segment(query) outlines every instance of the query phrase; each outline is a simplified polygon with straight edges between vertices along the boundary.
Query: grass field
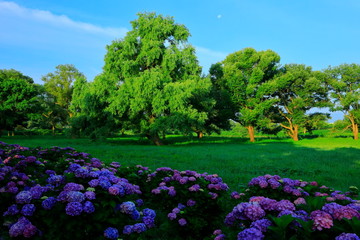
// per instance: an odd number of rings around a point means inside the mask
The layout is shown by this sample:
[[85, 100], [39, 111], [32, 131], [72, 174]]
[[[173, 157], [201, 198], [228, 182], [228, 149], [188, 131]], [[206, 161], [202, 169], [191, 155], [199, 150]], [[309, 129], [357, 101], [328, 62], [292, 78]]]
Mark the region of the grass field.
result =
[[225, 135], [206, 137], [200, 140], [192, 138], [173, 136], [168, 137], [168, 145], [159, 147], [151, 145], [135, 136], [129, 136], [109, 139], [99, 142], [93, 142], [88, 139], [73, 139], [57, 136], [29, 136], [1, 137], [0, 141], [12, 144], [18, 144], [29, 147], [39, 146], [44, 147], [58, 146], [63, 147], [71, 146], [80, 151], [89, 153], [105, 162], [117, 161], [124, 165], [134, 165], [139, 164], [150, 167], [153, 171], [159, 167], [169, 167], [180, 170], [194, 170], [200, 172], [217, 173], [234, 190], [238, 190], [252, 178], [264, 174], [277, 174], [281, 176], [308, 181], [317, 181], [321, 184], [340, 190], [346, 191], [350, 185], [360, 187], [360, 142], [349, 138], [322, 138], [304, 139], [295, 143], [289, 139], [264, 139], [249, 144], [248, 139]]

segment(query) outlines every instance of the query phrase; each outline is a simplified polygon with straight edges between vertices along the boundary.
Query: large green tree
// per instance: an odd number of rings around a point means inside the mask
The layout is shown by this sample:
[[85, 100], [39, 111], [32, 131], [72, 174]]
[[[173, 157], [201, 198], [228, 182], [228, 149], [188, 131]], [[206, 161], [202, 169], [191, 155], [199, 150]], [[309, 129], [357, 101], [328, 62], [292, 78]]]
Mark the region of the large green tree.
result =
[[[104, 84], [110, 88], [117, 87], [112, 95], [108, 109], [113, 115], [122, 119], [126, 119], [132, 129], [143, 134], [158, 145], [162, 144], [159, 134], [168, 130], [176, 130], [186, 133], [193, 132], [194, 127], [204, 124], [208, 117], [207, 112], [196, 108], [192, 103], [202, 100], [211, 91], [211, 81], [207, 78], [200, 78], [201, 70], [195, 55], [195, 49], [187, 41], [190, 34], [187, 28], [183, 25], [175, 23], [174, 19], [153, 13], [140, 13], [137, 20], [131, 22], [132, 28], [122, 40], [113, 41], [111, 45], [107, 46], [103, 76]], [[215, 101], [206, 100], [202, 103], [196, 102], [201, 105], [215, 104]]]
[[54, 73], [49, 73], [41, 78], [44, 83], [44, 87], [47, 93], [53, 98], [55, 103], [66, 111], [70, 118], [72, 114], [70, 110], [70, 105], [72, 98], [73, 86], [73, 82], [77, 79], [81, 78], [85, 79], [85, 76], [73, 65], [69, 64], [60, 65], [56, 66], [56, 69]]
[[33, 81], [30, 77], [24, 75], [20, 72], [13, 69], [7, 70], [3, 68], [0, 72], [0, 135], [2, 130], [12, 130], [18, 125], [25, 125], [29, 119], [31, 114], [35, 113], [38, 106], [38, 101], [37, 97], [38, 93], [37, 88]]
[[330, 77], [329, 83], [330, 91], [330, 96], [333, 101], [333, 104], [331, 108], [332, 111], [343, 111], [345, 118], [349, 120], [350, 124], [349, 126], [352, 130], [354, 139], [358, 140], [358, 136], [360, 120], [360, 64], [343, 64], [335, 67], [330, 67], [325, 71]]
[[245, 49], [238, 51], [227, 56], [225, 60], [222, 62], [224, 74], [224, 83], [231, 94], [233, 102], [237, 107], [238, 120], [240, 124], [247, 128], [251, 142], [255, 142], [255, 128], [260, 127], [266, 122], [267, 111], [271, 108], [276, 100], [269, 97], [272, 89], [269, 87], [268, 82], [273, 78], [277, 71], [278, 65], [280, 58], [278, 54], [270, 50], [262, 51], [257, 51], [252, 48], [245, 48]]
[[298, 141], [299, 130], [306, 127], [314, 118], [320, 114], [309, 114], [308, 111], [313, 108], [320, 108], [329, 106], [327, 95], [326, 81], [326, 77], [324, 73], [317, 71], [312, 71], [312, 67], [301, 64], [287, 64], [282, 68], [280, 73], [271, 84], [275, 91], [273, 96], [278, 99], [276, 106], [276, 110], [280, 117], [280, 125], [286, 130], [288, 134], [294, 141]]

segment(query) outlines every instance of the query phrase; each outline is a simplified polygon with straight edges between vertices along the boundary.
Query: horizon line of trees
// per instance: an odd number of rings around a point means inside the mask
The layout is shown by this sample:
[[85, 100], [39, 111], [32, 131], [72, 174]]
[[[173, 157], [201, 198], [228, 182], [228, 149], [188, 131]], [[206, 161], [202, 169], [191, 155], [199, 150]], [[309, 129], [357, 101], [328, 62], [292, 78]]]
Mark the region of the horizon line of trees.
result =
[[252, 48], [246, 48], [230, 54], [222, 61], [211, 65], [208, 75], [203, 75], [196, 56], [194, 47], [188, 43], [189, 31], [184, 25], [175, 23], [174, 19], [153, 13], [138, 13], [138, 19], [131, 22], [132, 28], [123, 39], [115, 40], [108, 46], [104, 61], [103, 72], [91, 82], [72, 64], [58, 65], [54, 73], [49, 73], [42, 77], [43, 85], [37, 84], [29, 77], [15, 70], [0, 70], [0, 130], [13, 131], [16, 126], [50, 129], [67, 128], [73, 136], [86, 136], [97, 138], [116, 132], [128, 130], [141, 134], [157, 145], [162, 145], [162, 138], [166, 133], [175, 131], [185, 134], [196, 133], [198, 137], [230, 128], [230, 121], [238, 122], [247, 129], [250, 141], [255, 142], [255, 131], [274, 134], [284, 129], [294, 141], [298, 140], [299, 132], [312, 130], [317, 128], [331, 116], [327, 113], [309, 113], [310, 109], [328, 108], [332, 111], [342, 111], [355, 140], [358, 140], [358, 127], [360, 123], [360, 64], [343, 64], [320, 71], [313, 71], [311, 67], [303, 64], [280, 64], [280, 56], [272, 50], [258, 51]]

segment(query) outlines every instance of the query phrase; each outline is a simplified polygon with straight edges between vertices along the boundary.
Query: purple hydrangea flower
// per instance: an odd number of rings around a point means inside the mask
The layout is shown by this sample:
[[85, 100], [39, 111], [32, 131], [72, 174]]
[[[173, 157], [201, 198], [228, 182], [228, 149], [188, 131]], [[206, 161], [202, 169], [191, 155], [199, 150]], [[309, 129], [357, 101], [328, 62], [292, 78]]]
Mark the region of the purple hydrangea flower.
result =
[[332, 202], [334, 203], [329, 203], [324, 205], [321, 210], [326, 212], [330, 214], [331, 215], [333, 215], [335, 210], [340, 208], [343, 206], [339, 204]]
[[94, 187], [93, 188], [98, 186], [99, 184], [99, 180], [97, 179], [93, 179], [88, 182], [88, 183], [90, 187]]
[[4, 212], [3, 216], [11, 215], [15, 215], [19, 213], [19, 210], [16, 204], [11, 205], [10, 207], [8, 207], [7, 211]]
[[187, 223], [186, 219], [182, 218], [178, 220], [179, 225], [181, 226], [185, 226]]
[[93, 200], [96, 199], [96, 195], [95, 192], [91, 191], [86, 191], [84, 194], [85, 198], [89, 200]]
[[355, 209], [348, 206], [343, 206], [340, 208], [338, 208], [334, 210], [333, 217], [338, 220], [340, 220], [344, 218], [347, 219], [352, 219], [353, 217], [360, 218], [360, 213], [356, 210]]
[[26, 204], [31, 202], [32, 198], [32, 196], [30, 191], [22, 191], [18, 193], [15, 198], [17, 203], [20, 204]]
[[291, 202], [288, 200], [281, 200], [276, 203], [276, 207], [275, 209], [280, 212], [281, 211], [286, 210], [295, 211], [295, 205]]
[[137, 220], [140, 218], [140, 213], [136, 210], [135, 210], [130, 214], [132, 219]]
[[147, 229], [145, 224], [143, 223], [137, 223], [133, 225], [133, 232], [140, 233], [146, 231], [146, 229]]
[[318, 230], [320, 231], [324, 229], [325, 228], [330, 229], [333, 225], [333, 220], [330, 214], [320, 210], [316, 210], [312, 212], [311, 211], [310, 218], [314, 221], [313, 226], [313, 228]]
[[66, 191], [80, 191], [84, 190], [84, 186], [80, 184], [74, 183], [70, 182], [72, 183], [68, 183], [65, 185], [63, 190]]
[[24, 217], [20, 217], [17, 222], [10, 227], [9, 232], [10, 237], [17, 237], [23, 235], [24, 229], [25, 231], [25, 226], [31, 224], [31, 222], [27, 219]]
[[94, 212], [95, 210], [95, 208], [92, 202], [88, 201], [86, 201], [83, 206], [83, 210], [84, 212], [89, 214]]
[[136, 208], [136, 207], [134, 203], [130, 201], [126, 201], [128, 202], [124, 202], [118, 207], [120, 207], [120, 211], [123, 213], [130, 214], [137, 209]]
[[141, 207], [144, 203], [145, 202], [141, 199], [138, 199], [135, 201], [136, 205], [136, 206]]
[[107, 190], [108, 190], [108, 187], [109, 189], [112, 185], [109, 180], [105, 179], [101, 179], [100, 181], [99, 179], [99, 186], [104, 189]]
[[170, 213], [167, 215], [170, 220], [172, 220], [176, 219], [177, 216], [176, 213], [170, 212], [172, 213]]
[[104, 231], [104, 234], [105, 238], [112, 239], [117, 239], [119, 237], [119, 233], [117, 229], [115, 228], [110, 227], [108, 228]]
[[30, 188], [30, 190], [29, 190], [32, 196], [32, 199], [40, 199], [43, 193], [49, 190], [48, 189], [48, 188], [40, 186], [41, 185], [37, 185], [35, 186]]
[[240, 240], [262, 240], [264, 237], [263, 233], [259, 230], [256, 228], [248, 228], [244, 230], [237, 235], [237, 239]]
[[226, 236], [224, 234], [220, 234], [218, 235], [213, 239], [216, 240], [225, 240], [226, 238]]
[[354, 233], [343, 233], [341, 234], [334, 239], [336, 240], [360, 240], [359, 236], [358, 236]]
[[198, 184], [196, 184], [192, 186], [187, 189], [192, 192], [196, 192], [200, 190], [200, 185]]
[[26, 238], [30, 238], [36, 234], [38, 230], [37, 230], [36, 226], [35, 226], [31, 224], [27, 224], [27, 226], [26, 224], [23, 232], [23, 236]]
[[187, 206], [189, 206], [190, 207], [195, 205], [196, 203], [197, 202], [191, 199], [190, 198], [187, 202]]
[[78, 191], [70, 191], [69, 193], [68, 191], [67, 197], [67, 201], [70, 202], [83, 202], [85, 199], [85, 195], [82, 193]]
[[262, 232], [266, 232], [268, 228], [268, 227], [272, 225], [272, 222], [270, 220], [266, 219], [259, 219], [261, 220], [257, 220], [251, 223], [250, 228], [255, 228], [261, 231]]
[[32, 216], [36, 209], [35, 205], [33, 204], [26, 204], [22, 207], [21, 214], [23, 214], [25, 216]]
[[42, 207], [47, 210], [48, 210], [52, 209], [54, 205], [55, 205], [57, 201], [56, 198], [52, 197], [50, 197], [46, 199], [42, 202]]
[[142, 209], [144, 210], [142, 211], [144, 216], [149, 216], [147, 217], [155, 218], [156, 216], [156, 212], [153, 210], [148, 208], [144, 208], [146, 209]]
[[125, 225], [123, 230], [123, 234], [129, 235], [129, 234], [133, 233], [133, 226], [131, 225]]
[[82, 204], [78, 202], [71, 202], [66, 205], [66, 209], [65, 210], [67, 215], [73, 216], [77, 216], [81, 214], [83, 210]]
[[246, 217], [253, 221], [255, 221], [260, 219], [264, 217], [266, 213], [265, 212], [258, 203], [254, 203], [246, 206], [244, 210], [244, 215], [245, 213]]
[[143, 223], [147, 226], [146, 227], [150, 228], [155, 227], [155, 223], [154, 218], [153, 218], [149, 216], [144, 216], [142, 219]]
[[58, 186], [63, 183], [64, 183], [65, 179], [65, 177], [61, 175], [54, 175], [50, 176], [47, 180], [48, 183], [54, 185], [54, 186]]

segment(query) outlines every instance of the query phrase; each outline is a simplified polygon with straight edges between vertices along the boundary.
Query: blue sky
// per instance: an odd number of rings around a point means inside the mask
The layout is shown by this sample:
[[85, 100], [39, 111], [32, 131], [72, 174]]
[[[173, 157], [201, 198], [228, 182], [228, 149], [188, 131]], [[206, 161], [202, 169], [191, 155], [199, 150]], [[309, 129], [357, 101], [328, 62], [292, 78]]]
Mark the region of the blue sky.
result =
[[315, 71], [345, 63], [360, 63], [360, 0], [303, 0], [299, 1], [283, 0], [168, 0], [133, 0], [129, 1], [111, 0], [92, 1], [78, 0], [26, 0], [6, 1], [0, 0], [0, 69], [15, 69], [33, 78], [35, 82], [42, 83], [41, 76], [53, 71], [58, 64], [74, 64], [90, 81], [102, 71], [103, 59], [106, 52], [105, 46], [113, 40], [121, 38], [131, 29], [130, 21], [136, 19], [138, 12], [155, 12], [159, 14], [173, 16], [176, 22], [185, 25], [192, 35], [188, 41], [196, 47], [198, 59], [206, 74], [211, 64], [223, 60], [228, 54], [250, 46], [258, 50], [272, 49], [281, 56], [281, 64], [298, 63], [312, 66]]

